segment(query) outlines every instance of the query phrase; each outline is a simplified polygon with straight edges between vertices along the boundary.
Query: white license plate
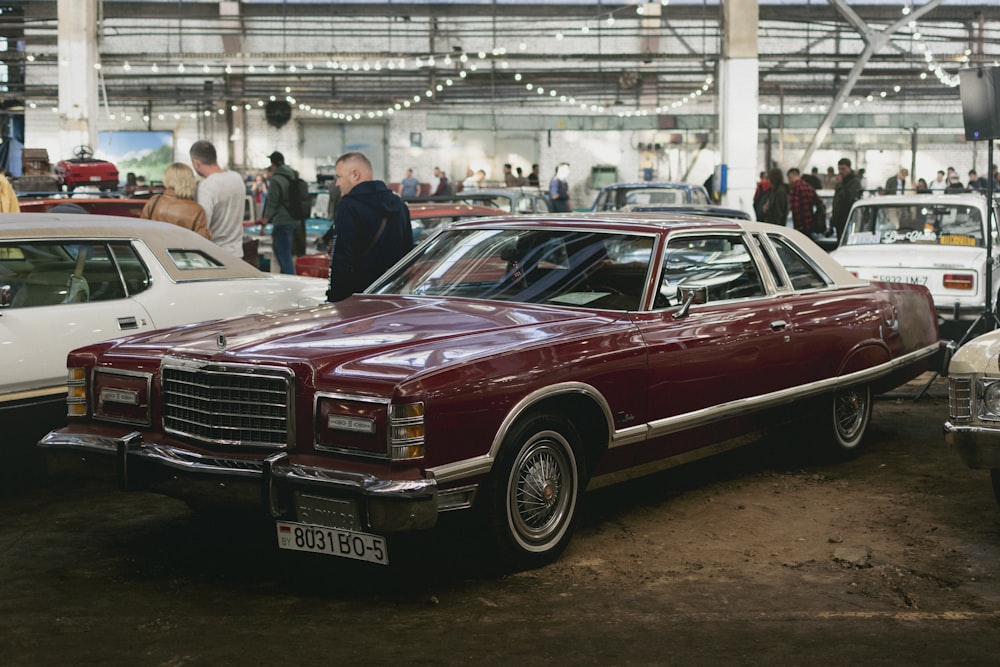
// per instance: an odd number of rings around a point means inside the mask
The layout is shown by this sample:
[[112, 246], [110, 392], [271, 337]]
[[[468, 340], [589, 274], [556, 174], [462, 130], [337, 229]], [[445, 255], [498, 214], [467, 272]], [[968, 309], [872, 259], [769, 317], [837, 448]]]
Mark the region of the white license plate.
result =
[[370, 562], [383, 565], [389, 564], [385, 539], [381, 536], [358, 532], [284, 521], [277, 521], [278, 548], [324, 554]]
[[873, 280], [885, 282], [904, 283], [922, 285], [926, 285], [928, 281], [927, 276], [915, 275], [900, 275], [877, 275], [873, 276]]

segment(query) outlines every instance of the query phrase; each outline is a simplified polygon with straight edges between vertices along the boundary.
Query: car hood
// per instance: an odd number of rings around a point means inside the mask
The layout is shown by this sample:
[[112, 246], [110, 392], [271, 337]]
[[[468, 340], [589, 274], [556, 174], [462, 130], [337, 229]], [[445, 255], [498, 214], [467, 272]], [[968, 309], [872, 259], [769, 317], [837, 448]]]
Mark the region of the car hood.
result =
[[266, 365], [287, 365], [312, 374], [318, 382], [321, 375], [396, 382], [478, 357], [503, 355], [509, 349], [543, 342], [554, 336], [590, 335], [599, 327], [627, 318], [621, 313], [595, 313], [553, 307], [468, 300], [459, 301], [424, 298], [356, 295], [343, 301], [314, 308], [267, 313], [166, 329], [116, 342], [111, 355], [164, 357], [171, 356], [222, 363], [246, 363]]
[[974, 247], [908, 244], [898, 244], [893, 246], [879, 245], [847, 246], [836, 249], [830, 253], [833, 258], [845, 267], [885, 267], [947, 269], [972, 269], [985, 259], [985, 248]]

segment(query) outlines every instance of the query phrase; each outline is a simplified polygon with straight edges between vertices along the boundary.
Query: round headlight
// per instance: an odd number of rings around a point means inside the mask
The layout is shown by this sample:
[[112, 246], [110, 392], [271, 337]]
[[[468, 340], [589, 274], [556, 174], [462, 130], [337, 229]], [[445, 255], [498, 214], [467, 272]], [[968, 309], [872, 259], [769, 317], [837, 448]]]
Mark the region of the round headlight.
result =
[[994, 419], [1000, 418], [1000, 382], [993, 382], [985, 386], [983, 394], [983, 406], [986, 413]]

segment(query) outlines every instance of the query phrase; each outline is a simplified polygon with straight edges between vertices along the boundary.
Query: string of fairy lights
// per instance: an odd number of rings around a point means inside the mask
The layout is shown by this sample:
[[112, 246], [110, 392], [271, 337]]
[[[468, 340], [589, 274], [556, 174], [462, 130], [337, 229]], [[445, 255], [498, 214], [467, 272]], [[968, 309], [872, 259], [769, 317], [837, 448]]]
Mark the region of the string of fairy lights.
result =
[[[197, 72], [207, 75], [243, 71], [247, 76], [263, 71], [272, 74], [284, 71], [291, 75], [322, 69], [362, 75], [387, 70], [425, 69], [434, 72], [433, 85], [381, 107], [346, 111], [322, 107], [298, 101], [292, 86], [284, 86], [284, 95], [271, 95], [265, 98], [192, 111], [159, 112], [154, 116], [145, 111], [116, 111], [105, 105], [108, 120], [128, 123], [140, 118], [144, 122], [190, 117], [224, 115], [228, 111], [262, 109], [269, 103], [280, 99], [302, 112], [318, 117], [348, 122], [382, 119], [417, 108], [439, 97], [452, 86], [468, 84], [470, 76], [483, 68], [492, 68], [522, 87], [525, 101], [543, 101], [582, 113], [615, 115], [622, 117], [657, 115], [674, 111], [697, 102], [714, 88], [715, 76], [706, 72], [689, 92], [670, 101], [652, 106], [627, 108], [619, 102], [613, 105], [582, 101], [532, 80], [531, 76], [511, 66], [512, 53], [524, 52], [528, 46], [522, 41], [513, 49], [501, 47], [475, 52], [425, 54], [408, 60], [402, 57], [360, 58], [348, 56], [327, 58], [316, 62], [307, 58], [282, 65], [246, 62], [202, 63], [181, 62], [162, 66], [154, 62], [145, 67], [154, 74], [174, 68], [178, 73]], [[922, 54], [927, 69], [919, 74], [922, 81], [933, 75], [943, 86], [958, 86], [958, 73], [939, 61], [921, 34], [917, 22], [909, 23], [909, 37]], [[903, 86], [897, 83], [890, 87], [855, 97], [844, 102], [844, 108], [859, 107], [864, 103], [888, 99], [903, 92]], [[796, 104], [780, 108], [783, 113], [826, 113], [828, 105], [819, 103]], [[950, 58], [950, 65], [961, 67], [969, 63], [971, 52], [967, 50], [957, 58]], [[117, 67], [124, 73], [138, 72], [140, 68], [125, 61], [107, 68]], [[624, 8], [616, 8], [600, 19], [610, 26], [616, 23], [615, 15]], [[659, 13], [650, 11], [648, 3], [635, 6], [636, 14]], [[571, 33], [566, 29], [560, 29], [551, 36], [561, 41]], [[777, 112], [778, 105], [761, 103], [762, 112]], [[593, 28], [585, 24], [576, 30], [582, 35], [588, 34]], [[106, 67], [98, 61], [94, 66], [102, 77]], [[40, 103], [28, 102], [29, 109], [37, 109]], [[902, 9], [904, 16], [910, 13], [908, 2]], [[36, 61], [35, 56], [26, 55], [28, 64]], [[666, 6], [670, 0], [660, 0], [659, 5]]]

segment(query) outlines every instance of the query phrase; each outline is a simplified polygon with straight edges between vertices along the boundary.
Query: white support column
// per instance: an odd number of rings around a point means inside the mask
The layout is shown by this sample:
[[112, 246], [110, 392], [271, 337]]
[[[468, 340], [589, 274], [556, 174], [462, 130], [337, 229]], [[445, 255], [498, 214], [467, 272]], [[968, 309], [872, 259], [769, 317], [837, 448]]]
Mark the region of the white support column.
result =
[[68, 157], [75, 146], [87, 145], [97, 149], [98, 73], [94, 65], [98, 63], [97, 34], [98, 6], [97, 0], [58, 0], [58, 94], [60, 159]]
[[723, 3], [723, 57], [719, 65], [720, 115], [720, 143], [722, 163], [727, 166], [727, 193], [721, 198], [724, 205], [753, 213], [753, 196], [757, 180], [759, 69], [757, 42], [758, 20], [758, 0], [732, 0]]

